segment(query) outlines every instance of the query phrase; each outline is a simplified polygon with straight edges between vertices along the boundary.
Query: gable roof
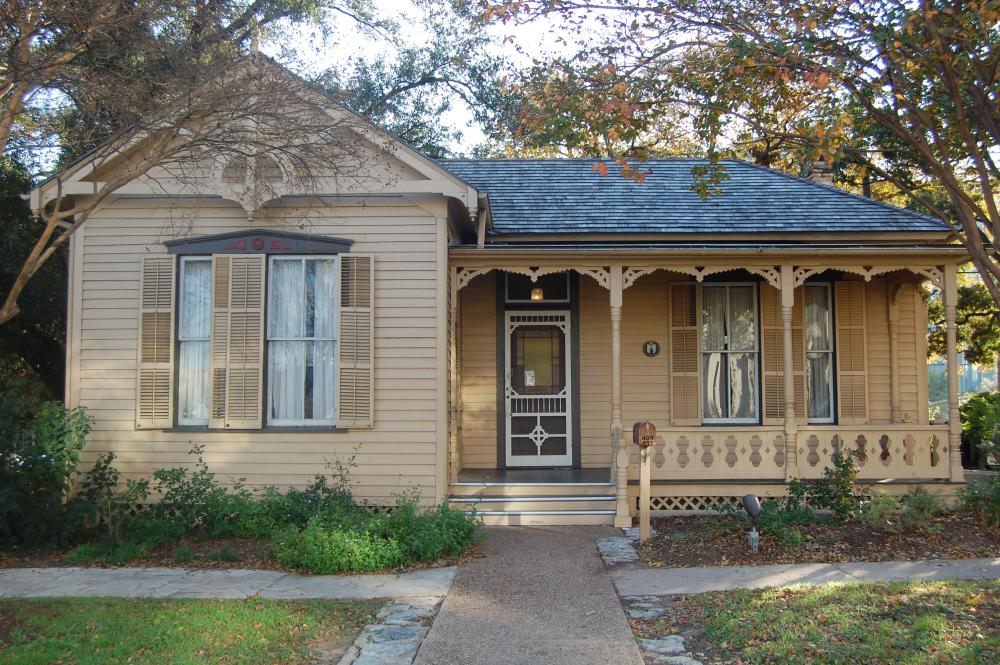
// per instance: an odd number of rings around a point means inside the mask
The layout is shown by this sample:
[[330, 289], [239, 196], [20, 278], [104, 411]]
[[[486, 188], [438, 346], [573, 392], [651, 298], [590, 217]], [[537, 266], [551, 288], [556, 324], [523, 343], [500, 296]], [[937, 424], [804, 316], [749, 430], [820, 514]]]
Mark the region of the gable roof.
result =
[[[707, 164], [706, 159], [652, 159], [640, 166], [650, 171], [644, 183], [636, 183], [616, 175], [613, 161], [593, 159], [561, 159], [441, 160], [440, 164], [489, 197], [493, 235], [534, 234], [627, 233], [711, 234], [720, 233], [787, 233], [946, 232], [950, 230], [941, 220], [804, 179], [741, 161], [722, 161], [729, 178], [721, 184], [722, 193], [704, 199], [692, 190], [694, 166]], [[610, 167], [606, 177], [592, 172], [592, 167], [601, 161]]]

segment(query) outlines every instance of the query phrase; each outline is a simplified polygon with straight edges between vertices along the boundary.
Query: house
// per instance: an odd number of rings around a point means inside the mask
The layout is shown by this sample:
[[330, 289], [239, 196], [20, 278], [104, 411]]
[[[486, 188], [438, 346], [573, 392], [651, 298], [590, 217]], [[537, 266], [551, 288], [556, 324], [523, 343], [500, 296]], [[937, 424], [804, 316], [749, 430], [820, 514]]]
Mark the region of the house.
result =
[[[933, 218], [746, 163], [726, 162], [722, 193], [704, 198], [692, 191], [694, 159], [651, 159], [644, 183], [599, 173], [598, 160], [431, 160], [363, 122], [355, 130], [366, 151], [356, 180], [323, 178], [306, 194], [281, 175], [264, 196], [246, 197], [240, 164], [208, 168], [196, 184], [172, 185], [170, 171], [152, 171], [118, 187], [73, 237], [70, 255], [67, 404], [84, 406], [96, 421], [81, 461], [84, 468], [101, 452], [115, 451], [125, 478], [146, 475], [157, 467], [187, 464], [190, 445], [199, 443], [213, 472], [258, 486], [304, 485], [331, 460], [352, 458], [355, 495], [381, 505], [414, 488], [428, 501], [452, 500], [498, 523], [628, 523], [637, 508], [637, 454], [629, 429], [636, 420], [651, 420], [659, 431], [652, 464], [654, 510], [711, 509], [745, 494], [781, 495], [792, 478], [819, 478], [836, 450], [854, 451], [862, 480], [899, 493], [919, 485], [947, 495], [961, 484], [955, 343], [956, 266], [967, 258], [946, 226]], [[925, 298], [929, 284], [944, 291], [948, 327], [949, 423], [928, 419]], [[86, 198], [111, 178], [124, 157], [74, 165], [57, 180], [63, 195]], [[32, 196], [40, 207], [57, 194], [45, 183]]]

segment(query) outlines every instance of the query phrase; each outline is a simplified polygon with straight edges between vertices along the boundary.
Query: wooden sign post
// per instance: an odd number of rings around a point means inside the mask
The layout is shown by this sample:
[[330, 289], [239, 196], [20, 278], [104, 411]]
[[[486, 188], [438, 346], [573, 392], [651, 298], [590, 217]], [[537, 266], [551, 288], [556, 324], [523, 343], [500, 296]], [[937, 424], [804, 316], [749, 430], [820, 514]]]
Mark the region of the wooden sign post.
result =
[[639, 525], [640, 543], [645, 542], [650, 536], [650, 506], [651, 482], [650, 457], [652, 447], [656, 445], [656, 427], [649, 421], [637, 421], [633, 426], [633, 442], [640, 447], [640, 479], [639, 502]]

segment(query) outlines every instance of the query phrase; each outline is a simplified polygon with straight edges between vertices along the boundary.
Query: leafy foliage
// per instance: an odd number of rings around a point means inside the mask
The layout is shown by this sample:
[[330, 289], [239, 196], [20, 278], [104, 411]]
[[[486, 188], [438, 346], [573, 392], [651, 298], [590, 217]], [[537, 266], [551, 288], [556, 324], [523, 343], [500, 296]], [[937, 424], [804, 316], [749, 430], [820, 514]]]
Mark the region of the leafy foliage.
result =
[[973, 462], [983, 463], [989, 455], [995, 455], [1000, 453], [1000, 392], [976, 394], [970, 397], [961, 405], [960, 410], [962, 423], [962, 443], [970, 451]]
[[825, 468], [821, 479], [809, 482], [794, 480], [790, 482], [788, 502], [791, 506], [796, 507], [807, 505], [815, 510], [829, 510], [837, 520], [846, 520], [856, 517], [859, 505], [866, 493], [856, 485], [858, 471], [854, 463], [854, 455], [852, 451], [845, 453], [837, 451], [831, 457], [832, 465]]
[[[956, 310], [957, 338], [957, 348], [969, 362], [982, 365], [994, 365], [1000, 352], [1000, 311], [983, 282], [959, 285]], [[940, 297], [933, 297], [928, 300], [929, 333], [928, 340], [928, 355], [944, 357], [946, 349], [943, 303]]]
[[986, 524], [996, 527], [1000, 527], [1000, 476], [993, 476], [986, 480], [968, 482], [965, 487], [960, 489], [958, 495], [959, 507], [977, 516]]
[[80, 409], [67, 410], [60, 403], [50, 402], [32, 404], [21, 401], [23, 381], [15, 381], [0, 387], [0, 547], [69, 543], [79, 531], [80, 515], [65, 503], [84, 441], [91, 428], [91, 419]]

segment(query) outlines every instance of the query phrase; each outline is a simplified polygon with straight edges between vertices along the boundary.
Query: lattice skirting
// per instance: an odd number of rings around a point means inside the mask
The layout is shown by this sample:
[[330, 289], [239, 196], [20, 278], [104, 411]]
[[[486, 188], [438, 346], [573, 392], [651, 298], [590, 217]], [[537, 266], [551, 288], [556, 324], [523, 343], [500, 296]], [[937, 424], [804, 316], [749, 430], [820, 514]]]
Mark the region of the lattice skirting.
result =
[[[717, 512], [725, 508], [740, 508], [742, 496], [730, 496], [718, 495], [704, 496], [692, 495], [688, 496], [680, 495], [672, 495], [668, 496], [650, 496], [650, 507], [651, 511], [674, 512]], [[639, 507], [639, 497], [633, 497], [636, 511]]]

